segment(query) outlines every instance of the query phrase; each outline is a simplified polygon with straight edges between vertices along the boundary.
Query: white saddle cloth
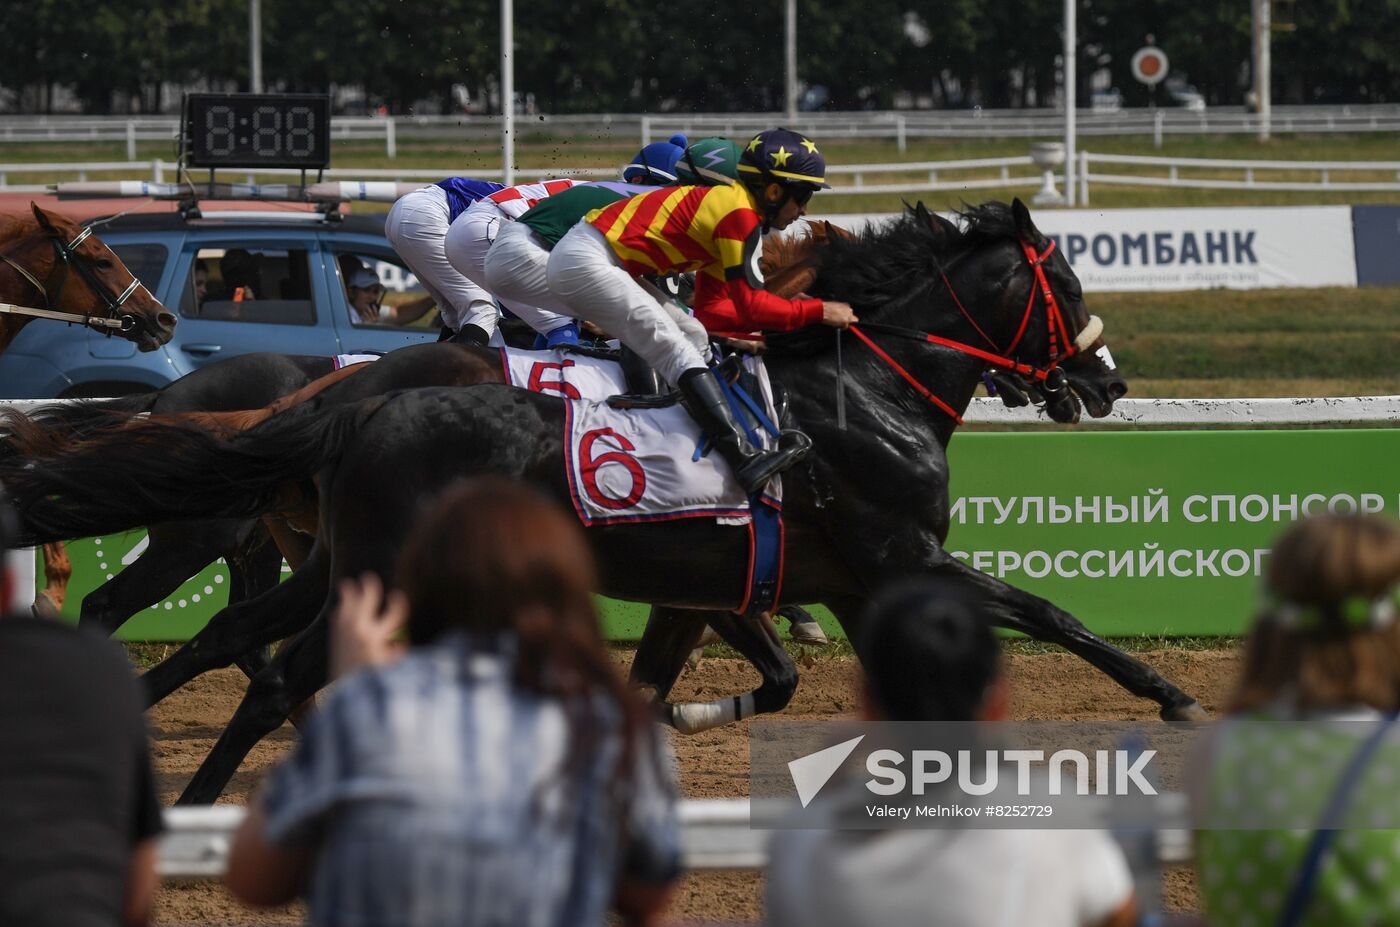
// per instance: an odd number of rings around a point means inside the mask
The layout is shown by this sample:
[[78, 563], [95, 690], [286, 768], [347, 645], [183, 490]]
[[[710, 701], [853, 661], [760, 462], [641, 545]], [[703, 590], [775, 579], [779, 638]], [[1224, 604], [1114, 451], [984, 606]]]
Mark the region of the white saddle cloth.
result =
[[[698, 460], [693, 459], [702, 432], [686, 410], [679, 405], [658, 409], [618, 410], [602, 402], [584, 398], [566, 405], [567, 461], [572, 497], [577, 514], [585, 525], [709, 516], [727, 524], [747, 524], [750, 520], [748, 500], [723, 459], [713, 450]], [[761, 396], [754, 397], [771, 421], [775, 419], [770, 381], [760, 358], [746, 358], [745, 365], [759, 380]], [[781, 505], [781, 482], [775, 477], [764, 494], [774, 505]], [[762, 441], [772, 441], [760, 426], [754, 429]]]

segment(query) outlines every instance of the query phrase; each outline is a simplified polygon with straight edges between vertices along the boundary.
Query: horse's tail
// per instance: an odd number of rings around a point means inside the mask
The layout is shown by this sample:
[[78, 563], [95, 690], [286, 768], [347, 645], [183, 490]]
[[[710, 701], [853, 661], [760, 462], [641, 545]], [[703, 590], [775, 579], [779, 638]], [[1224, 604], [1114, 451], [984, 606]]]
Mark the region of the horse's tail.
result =
[[11, 437], [19, 430], [31, 430], [28, 426], [40, 426], [55, 445], [65, 444], [96, 430], [116, 425], [151, 409], [159, 395], [158, 390], [111, 399], [79, 400], [32, 407], [27, 412], [7, 411], [0, 419], [0, 458], [8, 458], [20, 452]]
[[274, 510], [297, 494], [284, 493], [284, 484], [311, 477], [342, 454], [351, 439], [388, 398], [383, 396], [336, 408], [322, 415], [278, 417], [244, 432], [212, 432], [186, 417], [156, 417], [131, 421], [117, 429], [100, 432], [56, 451], [42, 445], [24, 445], [24, 435], [16, 434], [22, 456], [0, 461], [0, 482], [19, 511], [23, 525], [18, 543], [26, 546], [58, 540], [115, 533], [165, 521], [210, 517], [248, 517]]

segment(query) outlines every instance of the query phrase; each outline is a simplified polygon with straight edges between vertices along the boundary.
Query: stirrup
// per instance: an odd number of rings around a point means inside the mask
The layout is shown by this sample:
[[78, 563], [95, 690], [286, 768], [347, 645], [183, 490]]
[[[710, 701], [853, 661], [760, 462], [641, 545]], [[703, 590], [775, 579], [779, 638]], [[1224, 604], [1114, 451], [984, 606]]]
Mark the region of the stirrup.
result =
[[611, 407], [617, 409], [649, 409], [669, 407], [681, 401], [681, 393], [675, 389], [662, 393], [650, 393], [646, 394], [630, 393], [619, 394], [609, 397], [605, 401]]
[[799, 435], [805, 440], [796, 441], [776, 449], [762, 451], [752, 457], [739, 468], [735, 475], [747, 495], [751, 497], [761, 493], [773, 477], [785, 471], [805, 459], [809, 454], [812, 447], [810, 438], [800, 432], [784, 432]]

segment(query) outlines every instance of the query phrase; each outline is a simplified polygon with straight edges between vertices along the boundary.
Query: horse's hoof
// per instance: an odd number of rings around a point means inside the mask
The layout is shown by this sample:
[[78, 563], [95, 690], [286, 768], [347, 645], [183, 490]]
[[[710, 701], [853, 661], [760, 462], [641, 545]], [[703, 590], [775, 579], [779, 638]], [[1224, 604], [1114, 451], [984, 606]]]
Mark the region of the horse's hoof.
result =
[[1179, 722], [1202, 723], [1211, 720], [1210, 714], [1196, 701], [1192, 701], [1164, 707], [1160, 710], [1160, 715], [1163, 721], [1172, 722]]
[[814, 646], [829, 646], [831, 642], [817, 622], [813, 621], [792, 622], [789, 629], [791, 638], [794, 642]]

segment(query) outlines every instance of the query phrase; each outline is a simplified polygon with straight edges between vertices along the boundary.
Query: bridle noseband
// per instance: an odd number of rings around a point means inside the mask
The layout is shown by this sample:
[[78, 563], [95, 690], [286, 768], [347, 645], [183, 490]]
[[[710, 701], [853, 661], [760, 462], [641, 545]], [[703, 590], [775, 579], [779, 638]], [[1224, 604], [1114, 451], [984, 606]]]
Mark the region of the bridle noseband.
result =
[[[964, 317], [992, 350], [987, 350], [919, 330], [877, 323], [864, 323], [850, 326], [850, 331], [875, 353], [877, 357], [912, 386], [926, 399], [961, 425], [963, 419], [953, 408], [934, 394], [873, 341], [862, 329], [892, 336], [950, 348], [985, 361], [993, 367], [1013, 373], [1027, 381], [1045, 384], [1048, 380], [1059, 389], [1063, 389], [1063, 372], [1058, 368], [1062, 362], [1085, 350], [1101, 335], [1103, 323], [1093, 316], [1074, 339], [1070, 338], [1062, 310], [1045, 273], [1044, 264], [1057, 247], [1052, 239], [1043, 252], [1038, 253], [1029, 241], [1021, 239], [1018, 243], [1033, 273], [1033, 281], [1021, 322], [1009, 345], [1003, 350], [976, 322], [959, 298], [945, 271], [939, 271], [943, 285]], [[1043, 296], [1047, 331], [1047, 361], [1038, 366], [1019, 361], [1012, 353], [1021, 342], [1034, 312], [1037, 291]]]
[[[53, 293], [32, 273], [6, 254], [0, 254], [0, 259], [13, 268], [35, 288], [45, 300], [45, 309], [38, 309], [0, 303], [0, 313], [25, 315], [87, 325], [105, 331], [109, 335], [116, 331], [131, 333], [139, 320], [133, 313], [121, 313], [121, 308], [136, 291], [143, 286], [134, 274], [130, 284], [119, 294], [115, 294], [98, 276], [88, 259], [76, 251], [77, 247], [94, 234], [93, 226], [84, 227], [72, 241], [65, 243], [62, 237], [52, 230], [42, 232], [52, 245], [55, 253], [54, 273], [62, 272]], [[71, 313], [58, 310], [63, 290], [67, 282], [70, 269], [75, 269], [105, 306], [105, 315]]]

